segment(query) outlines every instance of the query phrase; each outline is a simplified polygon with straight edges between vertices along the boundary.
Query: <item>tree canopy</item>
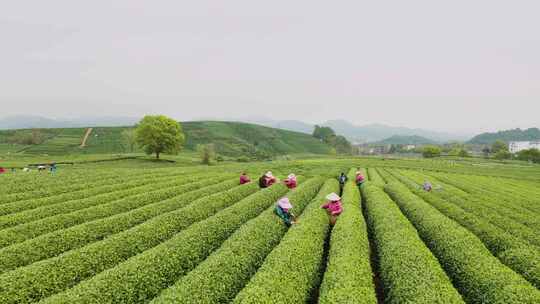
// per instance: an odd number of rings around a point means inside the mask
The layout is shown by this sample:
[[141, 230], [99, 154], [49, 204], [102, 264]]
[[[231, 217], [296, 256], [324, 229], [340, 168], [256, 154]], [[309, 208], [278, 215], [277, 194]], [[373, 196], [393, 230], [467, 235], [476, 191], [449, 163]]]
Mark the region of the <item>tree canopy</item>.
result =
[[493, 143], [491, 148], [491, 152], [496, 154], [497, 153], [501, 152], [508, 151], [508, 147], [506, 143], [505, 142], [501, 140], [498, 140]]
[[341, 154], [351, 154], [353, 150], [351, 143], [343, 136], [337, 135], [333, 129], [329, 127], [320, 126], [316, 125], [313, 134], [314, 137], [331, 146], [335, 149], [336, 153]]
[[185, 139], [180, 123], [163, 115], [147, 115], [139, 122], [136, 128], [136, 138], [137, 142], [144, 150], [148, 154], [155, 154], [158, 160], [161, 153], [178, 154]]
[[441, 154], [441, 149], [437, 146], [425, 146], [422, 153], [424, 158], [428, 158], [439, 157]]

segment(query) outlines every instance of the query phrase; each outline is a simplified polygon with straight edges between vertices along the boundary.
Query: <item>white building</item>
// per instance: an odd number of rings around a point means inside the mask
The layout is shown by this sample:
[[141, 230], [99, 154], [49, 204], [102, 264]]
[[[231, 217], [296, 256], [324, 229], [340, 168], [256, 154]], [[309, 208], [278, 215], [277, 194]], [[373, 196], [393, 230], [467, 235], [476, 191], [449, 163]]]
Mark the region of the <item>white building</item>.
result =
[[540, 140], [537, 140], [533, 141], [521, 141], [509, 142], [509, 150], [511, 153], [515, 153], [519, 152], [523, 150], [531, 149], [535, 148], [540, 150]]
[[404, 147], [406, 151], [407, 150], [408, 151], [413, 150], [417, 147], [416, 146], [411, 144], [409, 144]]

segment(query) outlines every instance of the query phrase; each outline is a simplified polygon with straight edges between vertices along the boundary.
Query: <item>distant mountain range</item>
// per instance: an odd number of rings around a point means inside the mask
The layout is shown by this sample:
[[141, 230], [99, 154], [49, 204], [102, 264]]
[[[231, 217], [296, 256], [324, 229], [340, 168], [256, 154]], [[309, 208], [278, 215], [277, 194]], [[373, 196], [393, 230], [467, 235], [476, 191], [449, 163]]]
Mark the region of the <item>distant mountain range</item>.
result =
[[[471, 138], [473, 134], [459, 134], [431, 131], [431, 130], [389, 126], [380, 124], [371, 124], [358, 126], [344, 120], [331, 120], [318, 125], [331, 127], [338, 134], [343, 135], [354, 143], [380, 142], [385, 140], [394, 141], [417, 141], [433, 143], [441, 143], [453, 141], [466, 141]], [[140, 119], [133, 117], [89, 117], [74, 119], [54, 119], [36, 116], [13, 116], [0, 119], [0, 129], [45, 128], [94, 127], [101, 126], [132, 126]], [[270, 127], [311, 134], [315, 125], [296, 120], [275, 120], [262, 117], [247, 117], [245, 118], [226, 118], [205, 118], [199, 120], [232, 121], [252, 123]], [[473, 138], [469, 143], [478, 143], [493, 142], [493, 138], [506, 140], [534, 139], [537, 135], [534, 130], [538, 131], [538, 129], [518, 130], [522, 132], [523, 136], [516, 130], [512, 130], [495, 133], [487, 133], [479, 135]]]
[[323, 123], [323, 125], [328, 126], [335, 130], [337, 134], [342, 134], [354, 142], [360, 143], [369, 142], [376, 142], [395, 136], [418, 136], [436, 142], [463, 141], [469, 139], [471, 135], [456, 134], [439, 132], [422, 129], [415, 129], [403, 127], [396, 127], [379, 124], [370, 124], [361, 126], [357, 126], [343, 120], [333, 120]]
[[[393, 136], [420, 136], [435, 142], [465, 141], [471, 138], [474, 134], [456, 134], [432, 131], [423, 129], [416, 129], [401, 127], [396, 127], [379, 124], [370, 124], [361, 126], [357, 126], [345, 120], [331, 120], [329, 121], [320, 123], [319, 125], [331, 127], [336, 133], [344, 136], [354, 143], [378, 142]], [[249, 117], [247, 118], [224, 119], [227, 120], [248, 122], [266, 126], [300, 132], [311, 134], [315, 125], [295, 120], [274, 120], [263, 117]]]
[[475, 144], [493, 144], [496, 140], [501, 140], [505, 142], [514, 141], [525, 141], [540, 140], [540, 129], [536, 128], [531, 128], [523, 130], [518, 128], [518, 129], [507, 130], [491, 133], [483, 133], [476, 136], [471, 139], [468, 143]]
[[141, 118], [127, 117], [106, 116], [102, 117], [88, 117], [73, 119], [55, 119], [38, 116], [22, 115], [20, 116], [11, 116], [0, 118], [0, 129], [18, 129], [41, 128], [72, 128], [79, 127], [112, 126], [131, 126], [138, 122]]

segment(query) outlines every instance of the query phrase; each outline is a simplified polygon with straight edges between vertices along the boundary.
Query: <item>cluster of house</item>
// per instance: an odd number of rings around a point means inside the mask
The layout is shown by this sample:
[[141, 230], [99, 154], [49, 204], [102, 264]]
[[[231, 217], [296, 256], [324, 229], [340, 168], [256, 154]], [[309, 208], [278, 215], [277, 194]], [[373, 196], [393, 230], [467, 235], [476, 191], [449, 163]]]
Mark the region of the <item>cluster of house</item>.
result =
[[540, 140], [537, 140], [533, 141], [515, 141], [509, 142], [508, 146], [510, 154], [511, 153], [517, 153], [523, 150], [534, 149], [539, 149], [540, 151]]

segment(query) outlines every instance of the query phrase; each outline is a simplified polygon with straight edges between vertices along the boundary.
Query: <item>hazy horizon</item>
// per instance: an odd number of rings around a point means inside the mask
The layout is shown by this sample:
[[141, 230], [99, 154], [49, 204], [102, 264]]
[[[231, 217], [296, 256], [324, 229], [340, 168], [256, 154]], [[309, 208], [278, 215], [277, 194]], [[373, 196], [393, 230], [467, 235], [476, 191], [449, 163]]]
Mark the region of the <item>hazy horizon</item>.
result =
[[158, 2], [121, 0], [103, 3], [55, 0], [32, 3], [32, 10], [23, 2], [7, 2], [0, 13], [0, 35], [3, 41], [0, 51], [0, 117], [15, 115], [33, 115], [58, 118], [98, 116], [118, 116], [139, 117], [145, 114], [161, 113], [182, 120], [194, 120], [206, 117], [229, 118], [266, 117], [276, 120], [297, 120], [314, 124], [342, 118], [356, 125], [381, 124], [456, 133], [475, 133], [515, 128], [540, 127], [540, 20], [537, 16], [540, 6], [539, 1], [467, 1], [437, 2], [422, 0], [392, 3], [365, 1], [276, 1], [260, 3], [233, 0], [221, 3], [210, 1], [183, 2], [173, 1]]

